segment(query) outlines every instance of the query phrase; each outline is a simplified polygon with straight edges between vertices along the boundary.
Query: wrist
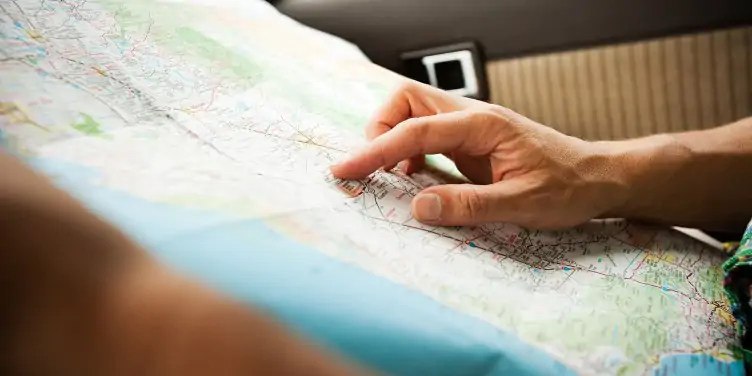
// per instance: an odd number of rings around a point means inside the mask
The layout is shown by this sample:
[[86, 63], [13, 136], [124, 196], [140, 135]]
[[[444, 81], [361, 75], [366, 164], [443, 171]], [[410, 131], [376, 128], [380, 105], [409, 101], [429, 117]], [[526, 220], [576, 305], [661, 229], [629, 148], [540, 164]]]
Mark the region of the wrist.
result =
[[602, 217], [644, 220], [652, 220], [655, 213], [660, 211], [665, 201], [671, 198], [666, 196], [674, 182], [675, 177], [690, 161], [693, 154], [672, 135], [664, 134], [635, 139], [615, 141], [596, 141], [595, 146], [604, 162], [604, 169], [609, 171], [615, 187], [619, 187], [616, 197], [619, 199], [614, 200]]

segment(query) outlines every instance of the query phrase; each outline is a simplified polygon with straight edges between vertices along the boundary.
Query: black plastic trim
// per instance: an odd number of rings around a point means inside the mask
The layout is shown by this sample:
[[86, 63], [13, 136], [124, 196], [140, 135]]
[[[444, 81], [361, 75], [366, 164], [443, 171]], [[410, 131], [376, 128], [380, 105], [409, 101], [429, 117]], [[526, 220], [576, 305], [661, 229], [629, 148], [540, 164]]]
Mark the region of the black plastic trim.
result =
[[496, 59], [647, 39], [651, 38], [752, 24], [752, 0], [485, 0], [279, 0], [277, 6], [282, 12], [307, 25], [338, 36], [357, 44], [374, 62], [393, 70], [400, 70], [400, 53], [470, 40], [481, 43], [488, 59]]

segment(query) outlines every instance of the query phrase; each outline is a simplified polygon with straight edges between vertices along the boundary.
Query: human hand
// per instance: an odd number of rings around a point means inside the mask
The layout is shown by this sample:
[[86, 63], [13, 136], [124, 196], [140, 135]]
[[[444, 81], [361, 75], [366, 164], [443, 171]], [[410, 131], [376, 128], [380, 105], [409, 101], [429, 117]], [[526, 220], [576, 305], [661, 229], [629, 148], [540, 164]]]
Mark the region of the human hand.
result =
[[435, 225], [476, 225], [488, 222], [511, 222], [530, 228], [550, 229], [572, 227], [605, 214], [626, 200], [626, 186], [611, 164], [609, 152], [598, 144], [568, 136], [503, 107], [467, 98], [454, 96], [430, 86], [414, 82], [406, 82], [387, 100], [366, 126], [366, 137], [371, 141], [369, 145], [344, 162], [332, 167], [332, 174], [341, 179], [361, 179], [380, 168], [390, 170], [398, 164], [408, 174], [419, 170], [425, 165], [425, 155], [441, 153], [448, 157], [473, 184], [457, 184], [432, 187], [424, 190], [414, 198], [412, 205], [413, 214], [418, 221]]

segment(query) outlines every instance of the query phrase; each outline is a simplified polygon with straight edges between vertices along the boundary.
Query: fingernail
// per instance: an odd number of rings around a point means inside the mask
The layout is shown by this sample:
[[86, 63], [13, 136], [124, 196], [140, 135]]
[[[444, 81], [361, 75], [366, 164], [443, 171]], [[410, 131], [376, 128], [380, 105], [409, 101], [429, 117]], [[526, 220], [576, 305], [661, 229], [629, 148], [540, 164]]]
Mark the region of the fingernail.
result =
[[440, 220], [442, 207], [441, 206], [441, 200], [439, 196], [435, 194], [424, 194], [416, 196], [415, 200], [415, 211], [414, 216], [420, 221], [435, 222]]

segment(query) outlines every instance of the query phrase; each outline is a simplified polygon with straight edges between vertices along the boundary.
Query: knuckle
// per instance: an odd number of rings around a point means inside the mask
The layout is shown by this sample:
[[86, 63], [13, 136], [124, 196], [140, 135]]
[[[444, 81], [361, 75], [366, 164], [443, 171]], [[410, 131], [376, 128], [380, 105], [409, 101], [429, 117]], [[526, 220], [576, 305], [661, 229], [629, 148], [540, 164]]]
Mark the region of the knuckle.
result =
[[400, 82], [396, 87], [394, 91], [395, 94], [398, 95], [411, 92], [416, 89], [416, 83], [411, 80], [407, 79], [405, 79]]
[[506, 120], [498, 114], [490, 110], [479, 110], [473, 112], [471, 116], [471, 121], [469, 125], [473, 131], [469, 138], [474, 142], [477, 148], [490, 151], [509, 130], [505, 125], [507, 124]]
[[474, 189], [469, 189], [467, 190], [460, 190], [458, 199], [460, 204], [461, 216], [470, 220], [477, 220], [485, 217], [485, 216], [489, 208], [484, 203], [482, 196]]
[[494, 128], [499, 126], [503, 126], [507, 122], [505, 117], [502, 116], [498, 113], [491, 110], [481, 110], [474, 113], [473, 118], [473, 122], [480, 125], [486, 126], [490, 128]]
[[407, 120], [401, 125], [404, 129], [405, 133], [412, 139], [416, 139], [417, 140], [422, 139], [426, 136], [429, 129], [426, 122], [421, 120], [417, 118], [412, 118]]
[[487, 107], [488, 111], [496, 115], [504, 118], [508, 118], [514, 115], [516, 115], [516, 112], [509, 108], [501, 105], [494, 104]]

